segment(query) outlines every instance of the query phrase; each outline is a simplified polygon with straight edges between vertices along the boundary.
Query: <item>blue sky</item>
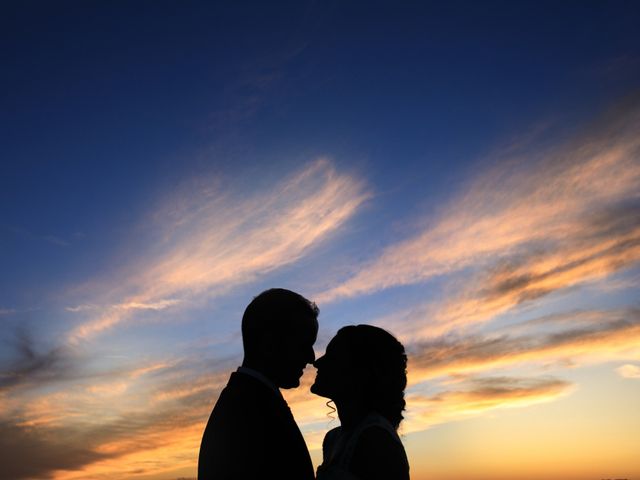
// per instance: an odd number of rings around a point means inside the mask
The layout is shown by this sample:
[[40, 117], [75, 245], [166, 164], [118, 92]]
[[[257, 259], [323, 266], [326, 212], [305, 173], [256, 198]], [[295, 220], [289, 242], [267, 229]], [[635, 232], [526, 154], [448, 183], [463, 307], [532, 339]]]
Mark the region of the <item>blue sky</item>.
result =
[[[632, 459], [638, 445], [632, 433], [640, 418], [627, 399], [639, 399], [638, 226], [640, 96], [640, 9], [632, 2], [228, 2], [14, 2], [2, 14], [0, 246], [0, 381], [1, 428], [19, 441], [6, 452], [12, 478], [174, 478], [194, 475], [199, 436], [221, 386], [241, 357], [239, 323], [244, 306], [259, 292], [274, 285], [292, 288], [317, 301], [322, 312], [317, 354], [342, 324], [375, 323], [396, 333], [410, 350], [409, 408], [404, 433], [415, 478], [527, 477], [471, 441], [484, 431], [488, 442], [541, 477], [551, 479], [558, 451], [541, 432], [523, 441], [540, 452], [527, 456], [493, 431], [532, 428], [531, 417], [541, 426], [562, 424], [573, 409], [604, 418], [618, 429], [614, 454], [590, 435], [602, 425], [585, 419], [576, 449], [593, 453], [590, 466], [567, 463], [565, 478], [616, 476], [602, 467], [616, 462], [625, 479], [640, 474]], [[317, 463], [318, 441], [327, 428], [326, 407], [307, 392], [314, 368], [308, 367], [301, 390], [286, 393]], [[57, 452], [59, 447], [73, 453], [34, 459], [32, 471], [14, 460], [27, 451]], [[586, 392], [605, 388], [613, 393], [591, 404]], [[462, 452], [469, 457], [465, 469], [448, 460]], [[456, 439], [444, 455], [437, 439]], [[441, 460], [427, 465], [420, 458], [437, 453]], [[174, 443], [159, 441], [170, 432]]]

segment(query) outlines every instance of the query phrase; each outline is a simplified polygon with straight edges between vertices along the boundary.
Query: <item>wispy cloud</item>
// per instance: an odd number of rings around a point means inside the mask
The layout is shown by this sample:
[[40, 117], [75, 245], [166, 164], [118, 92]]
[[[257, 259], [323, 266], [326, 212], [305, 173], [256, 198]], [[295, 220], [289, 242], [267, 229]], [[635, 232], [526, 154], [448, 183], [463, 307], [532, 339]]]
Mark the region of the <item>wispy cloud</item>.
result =
[[[607, 361], [640, 357], [640, 314], [637, 309], [585, 310], [534, 318], [490, 334], [447, 334], [426, 340], [408, 337], [404, 339], [409, 356], [409, 383], [406, 418], [401, 429], [405, 433], [419, 431], [441, 423], [467, 418], [498, 408], [522, 408], [543, 402], [553, 401], [570, 393], [575, 386], [569, 382], [552, 377], [547, 373]], [[306, 372], [301, 389], [287, 393], [287, 399], [300, 423], [311, 448], [319, 448], [323, 436], [330, 424], [324, 400], [305, 394], [313, 380], [312, 372]], [[505, 371], [523, 371], [545, 372], [545, 376], [524, 378], [504, 375]], [[439, 392], [428, 395], [423, 392], [435, 390]], [[633, 369], [625, 368], [624, 373], [632, 373]]]
[[[499, 160], [495, 167], [478, 179], [423, 230], [411, 237], [388, 247], [376, 258], [361, 267], [346, 281], [316, 297], [320, 302], [366, 294], [390, 287], [417, 283], [439, 275], [455, 273], [468, 269], [487, 269], [486, 283], [472, 297], [482, 296], [483, 316], [498, 313], [511, 305], [592, 279], [598, 278], [637, 262], [640, 257], [640, 206], [638, 199], [640, 188], [640, 107], [637, 98], [628, 105], [610, 113], [589, 129], [561, 145], [537, 151], [524, 151]], [[463, 306], [460, 313], [465, 315], [478, 305]]]
[[131, 310], [155, 310], [153, 311], [163, 310], [169, 307], [174, 306], [180, 303], [180, 300], [176, 299], [167, 299], [155, 302], [145, 303], [132, 301], [124, 303], [106, 306], [101, 306], [90, 304], [84, 304], [65, 308], [66, 311], [73, 312], [80, 312], [111, 309], [124, 311]]
[[[471, 335], [463, 336], [447, 335], [410, 345], [411, 356], [410, 381], [414, 384], [437, 377], [483, 372], [493, 369], [525, 364], [547, 365], [556, 363], [566, 365], [579, 361], [588, 362], [629, 358], [637, 358], [640, 354], [640, 312], [634, 309], [593, 312], [589, 315], [558, 316], [559, 324], [555, 325], [552, 318], [544, 319], [554, 327], [547, 331], [530, 331], [539, 326], [533, 321], [515, 328], [512, 332], [489, 335]], [[584, 322], [579, 321], [584, 317], [591, 320]]]
[[333, 233], [351, 217], [368, 197], [362, 182], [349, 175], [338, 173], [328, 160], [321, 159], [312, 163], [278, 183], [250, 193], [225, 189], [218, 183], [201, 184], [185, 194], [174, 197], [154, 214], [153, 218], [160, 227], [156, 244], [146, 245], [135, 271], [115, 281], [116, 300], [111, 307], [103, 308], [96, 316], [70, 331], [69, 340], [73, 342], [88, 338], [131, 318], [134, 310], [167, 308], [195, 295], [217, 295], [234, 286], [298, 260], [313, 247]]
[[[125, 476], [136, 470], [137, 474], [171, 471], [179, 466], [192, 467], [200, 440], [203, 426], [217, 395], [227, 379], [228, 371], [213, 368], [213, 372], [202, 373], [202, 359], [184, 359], [177, 361], [142, 363], [125, 368], [94, 372], [74, 370], [75, 374], [49, 382], [44, 390], [36, 372], [29, 372], [32, 381], [22, 384], [33, 389], [3, 398], [0, 391], [0, 432], [15, 438], [15, 445], [4, 449], [0, 456], [9, 470], [0, 469], [1, 478], [77, 478], [88, 479], [113, 478], [114, 474]], [[31, 448], [38, 448], [30, 460], [16, 462]], [[17, 455], [17, 447], [24, 449]]]
[[[402, 433], [406, 434], [424, 430], [438, 424], [459, 420], [482, 414], [490, 410], [501, 408], [523, 408], [539, 403], [553, 401], [570, 393], [574, 387], [572, 383], [547, 375], [539, 377], [488, 376], [483, 374], [474, 376], [466, 375], [455, 382], [455, 389], [448, 387], [447, 381], [432, 385], [431, 391], [437, 384], [439, 391], [433, 394], [411, 393], [407, 394], [407, 409], [404, 413], [405, 419], [401, 426]], [[297, 390], [284, 392], [288, 402], [304, 434], [309, 448], [313, 450], [321, 448], [323, 437], [327, 430], [340, 424], [336, 414], [330, 415], [331, 410], [326, 404], [326, 399], [308, 395], [308, 389], [313, 380], [313, 375], [305, 375], [301, 388]]]
[[[612, 218], [622, 226], [590, 232], [588, 239], [574, 238], [554, 247], [546, 249], [542, 248], [505, 257], [476, 273], [452, 283], [443, 299], [412, 307], [405, 311], [396, 313], [385, 321], [406, 323], [405, 328], [413, 328], [413, 333], [425, 336], [436, 336], [448, 331], [488, 321], [520, 305], [529, 303], [552, 293], [590, 282], [597, 282], [624, 268], [636, 263], [640, 258], [640, 205], [624, 209], [626, 214], [620, 213]], [[606, 291], [612, 287], [606, 285], [601, 288]]]
[[45, 432], [24, 427], [20, 427], [10, 423], [0, 422], [0, 477], [18, 480], [37, 478], [52, 478], [53, 472], [58, 469], [74, 469], [108, 456], [105, 454], [97, 452], [87, 446], [86, 438], [76, 432], [63, 431]]
[[36, 234], [22, 227], [16, 226], [5, 226], [6, 229], [14, 234], [27, 239], [32, 240], [42, 240], [48, 243], [61, 247], [68, 247], [72, 243], [64, 239], [59, 236], [50, 234], [40, 235], [42, 234]]
[[65, 307], [65, 310], [71, 312], [82, 312], [99, 309], [100, 307], [96, 305], [83, 304], [81, 305], [80, 305]]
[[616, 371], [618, 374], [624, 378], [640, 379], [640, 366], [631, 364], [626, 364], [617, 368]]
[[[522, 407], [557, 399], [570, 393], [574, 386], [569, 382], [551, 377], [547, 373], [614, 360], [640, 358], [640, 312], [636, 309], [587, 310], [544, 316], [521, 322], [492, 334], [448, 334], [426, 340], [408, 337], [403, 339], [409, 355], [408, 378], [409, 382], [407, 416], [402, 428], [405, 433], [423, 430], [435, 424], [461, 419], [497, 408]], [[314, 371], [306, 371], [299, 389], [285, 392], [286, 397], [302, 428], [310, 448], [319, 448], [324, 434], [332, 425], [324, 399], [308, 395], [308, 390], [314, 379]], [[545, 372], [545, 376], [525, 378], [505, 376], [504, 372], [524, 370], [531, 372]], [[621, 374], [633, 375], [638, 367], [627, 365], [617, 370]], [[440, 392], [429, 395], [422, 393], [436, 389]]]
[[35, 348], [32, 337], [25, 330], [17, 330], [14, 341], [9, 346], [15, 353], [11, 362], [0, 366], [0, 392], [22, 384], [42, 384], [61, 380], [73, 375], [73, 366], [68, 357], [64, 347], [55, 347], [42, 352]]
[[46, 235], [41, 238], [46, 241], [55, 245], [66, 247], [71, 245], [71, 243], [59, 237], [52, 235]]
[[499, 408], [520, 408], [540, 403], [554, 400], [571, 392], [573, 385], [569, 382], [551, 377], [531, 378], [501, 377], [474, 377], [466, 380], [454, 390], [445, 390], [430, 396], [418, 395], [412, 395], [408, 397], [408, 406], [407, 419], [403, 428], [404, 433], [424, 429], [439, 423], [462, 419], [481, 414], [487, 411]]
[[[87, 415], [76, 414], [62, 422], [6, 421], [0, 423], [0, 429], [11, 446], [0, 440], [3, 445], [1, 473], [3, 478], [76, 478], [89, 479], [131, 474], [134, 469], [139, 474], [173, 470], [178, 465], [192, 466], [202, 432], [202, 426], [210, 407], [208, 401], [216, 392], [209, 389], [198, 397], [182, 398], [180, 404], [175, 403], [154, 406], [153, 410], [128, 407], [114, 411], [78, 398], [62, 400], [48, 404], [50, 409], [62, 403], [66, 410], [74, 413], [80, 400], [89, 407], [91, 414]], [[87, 392], [87, 396], [104, 395], [105, 392]], [[118, 394], [108, 391], [106, 401]], [[4, 475], [3, 468], [10, 468], [10, 474]], [[120, 396], [116, 401], [120, 402], [126, 397]], [[44, 405], [46, 399], [40, 399], [40, 403]], [[31, 411], [25, 412], [32, 415], [38, 412]], [[46, 418], [43, 410], [40, 418]], [[73, 470], [63, 473], [59, 470]], [[24, 457], [29, 452], [29, 458]]]
[[461, 285], [459, 293], [452, 295], [443, 302], [428, 307], [424, 318], [430, 319], [424, 327], [425, 332], [451, 329], [460, 326], [486, 321], [516, 306], [583, 283], [602, 279], [621, 269], [636, 263], [640, 258], [640, 204], [621, 207], [612, 212], [607, 221], [597, 221], [599, 227], [584, 228], [589, 234], [574, 237], [547, 249], [542, 247], [531, 252], [514, 255], [503, 259], [477, 275], [472, 275], [470, 280]]
[[[288, 44], [269, 49], [264, 54], [252, 59], [238, 71], [236, 79], [224, 87], [221, 105], [210, 114], [211, 125], [216, 131], [233, 132], [238, 126], [250, 121], [266, 106], [275, 103], [286, 90], [285, 86], [291, 87], [290, 78], [292, 74], [291, 70], [286, 71], [282, 68], [296, 58], [307, 46], [306, 40], [299, 38], [295, 35], [289, 40]], [[306, 32], [305, 28], [300, 30]]]
[[[407, 419], [402, 429], [406, 433], [500, 408], [524, 407], [562, 397], [572, 391], [572, 383], [550, 376], [527, 378], [505, 375], [505, 369], [547, 370], [608, 360], [627, 362], [640, 359], [640, 317], [637, 309], [578, 311], [543, 317], [484, 334], [451, 328], [488, 321], [518, 305], [569, 287], [604, 278], [639, 260], [638, 141], [631, 133], [639, 123], [634, 109], [620, 114], [591, 133], [546, 153], [547, 159], [504, 164], [489, 172], [418, 235], [393, 246], [337, 288], [324, 293], [324, 301], [369, 293], [392, 286], [421, 282], [437, 275], [465, 273], [454, 279], [455, 292], [436, 302], [393, 315], [409, 327], [404, 338], [409, 354], [410, 392]], [[235, 188], [218, 179], [195, 182], [168, 198], [151, 216], [155, 239], [136, 252], [131, 267], [103, 281], [104, 289], [66, 309], [85, 320], [69, 332], [68, 339], [74, 344], [138, 317], [188, 305], [193, 298], [211, 298], [299, 259], [345, 224], [369, 196], [363, 184], [352, 176], [337, 171], [329, 161], [319, 159], [269, 187]], [[40, 448], [32, 466], [10, 472], [12, 478], [101, 479], [173, 472], [178, 468], [193, 468], [204, 423], [228, 373], [220, 364], [204, 366], [192, 359], [148, 361], [106, 371], [89, 371], [72, 352], [83, 352], [80, 346], [37, 351], [30, 339], [17, 342], [17, 357], [0, 376], [1, 433], [15, 436], [21, 449]], [[301, 389], [286, 393], [311, 449], [318, 447], [330, 421], [325, 400], [308, 394], [314, 371], [308, 369]], [[621, 376], [636, 377], [638, 368], [629, 363], [616, 370]], [[434, 385], [441, 391], [427, 395]]]

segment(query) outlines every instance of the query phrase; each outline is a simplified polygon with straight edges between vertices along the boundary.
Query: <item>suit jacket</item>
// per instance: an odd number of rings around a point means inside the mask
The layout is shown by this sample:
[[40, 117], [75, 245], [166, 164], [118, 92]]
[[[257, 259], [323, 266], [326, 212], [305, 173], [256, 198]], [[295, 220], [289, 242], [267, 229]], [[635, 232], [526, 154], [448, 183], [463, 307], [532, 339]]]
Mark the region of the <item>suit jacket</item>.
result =
[[204, 432], [199, 453], [198, 470], [198, 480], [211, 480], [275, 478], [283, 480], [314, 480], [314, 472], [307, 446], [297, 425], [284, 399], [261, 381], [246, 374], [234, 372], [222, 392], [211, 414]]

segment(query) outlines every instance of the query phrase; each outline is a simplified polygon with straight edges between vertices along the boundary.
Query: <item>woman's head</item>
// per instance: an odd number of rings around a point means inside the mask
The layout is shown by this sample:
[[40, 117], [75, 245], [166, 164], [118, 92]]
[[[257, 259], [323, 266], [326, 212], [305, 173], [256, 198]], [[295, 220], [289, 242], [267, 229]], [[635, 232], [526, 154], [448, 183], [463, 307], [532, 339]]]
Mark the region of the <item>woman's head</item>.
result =
[[357, 402], [364, 408], [375, 411], [384, 416], [397, 428], [403, 418], [402, 413], [405, 407], [404, 392], [406, 385], [406, 371], [407, 359], [403, 345], [392, 335], [383, 329], [369, 325], [346, 326], [338, 331], [327, 347], [325, 355], [319, 358], [314, 364], [318, 370], [316, 380], [311, 389], [313, 393], [335, 400], [339, 407], [340, 402]]

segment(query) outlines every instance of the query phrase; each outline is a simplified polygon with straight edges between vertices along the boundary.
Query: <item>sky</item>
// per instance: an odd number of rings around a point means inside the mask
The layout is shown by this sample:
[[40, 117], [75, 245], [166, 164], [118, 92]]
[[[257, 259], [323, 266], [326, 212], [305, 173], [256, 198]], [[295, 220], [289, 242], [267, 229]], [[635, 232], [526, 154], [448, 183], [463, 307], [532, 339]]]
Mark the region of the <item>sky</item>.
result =
[[[640, 6], [635, 2], [343, 2], [7, 1], [0, 17], [0, 160], [0, 479], [165, 480], [195, 478], [199, 444], [208, 415], [228, 377], [242, 360], [240, 318], [251, 298], [269, 287], [291, 288], [316, 302], [320, 310], [316, 357], [342, 325], [366, 323], [385, 327], [403, 342], [409, 354], [407, 408], [400, 430], [415, 480], [640, 479], [640, 103]], [[298, 389], [284, 391], [317, 467], [323, 434], [340, 423], [324, 400], [308, 392], [316, 371], [308, 365]]]

